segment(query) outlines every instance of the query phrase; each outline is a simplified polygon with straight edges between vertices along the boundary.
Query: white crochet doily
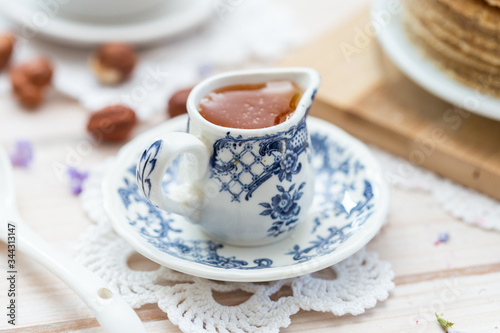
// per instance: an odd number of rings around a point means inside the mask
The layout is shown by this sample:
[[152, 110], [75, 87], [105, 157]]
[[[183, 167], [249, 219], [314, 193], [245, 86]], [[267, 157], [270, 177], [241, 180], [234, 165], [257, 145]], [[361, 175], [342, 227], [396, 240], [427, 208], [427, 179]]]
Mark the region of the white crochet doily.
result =
[[432, 172], [413, 165], [402, 158], [398, 158], [379, 149], [372, 147], [372, 151], [381, 165], [384, 177], [389, 184], [402, 188], [430, 192], [435, 199], [448, 213], [464, 222], [486, 229], [500, 231], [500, 203], [496, 200], [453, 182], [448, 179], [440, 177]]
[[[279, 327], [286, 327], [291, 324], [290, 316], [301, 310], [329, 312], [337, 316], [348, 314], [357, 315], [375, 306], [377, 302], [385, 300], [394, 286], [393, 280], [394, 274], [390, 263], [379, 260], [377, 254], [363, 250], [330, 268], [337, 276], [333, 279], [322, 279], [311, 274], [291, 279], [264, 283], [245, 283], [217, 282], [180, 273], [161, 266], [154, 271], [139, 271], [131, 269], [126, 263], [135, 252], [127, 243], [115, 234], [111, 227], [103, 207], [101, 187], [102, 178], [106, 168], [106, 163], [92, 172], [84, 187], [81, 197], [84, 208], [97, 225], [91, 227], [79, 240], [75, 259], [108, 282], [111, 288], [118, 292], [135, 308], [151, 303], [157, 303], [160, 309], [168, 315], [169, 320], [184, 332], [279, 332]], [[250, 294], [250, 298], [241, 304], [234, 306], [221, 305], [214, 299], [213, 292], [230, 293], [240, 290]], [[292, 295], [273, 300], [272, 295], [280, 291], [283, 287], [291, 289]]]

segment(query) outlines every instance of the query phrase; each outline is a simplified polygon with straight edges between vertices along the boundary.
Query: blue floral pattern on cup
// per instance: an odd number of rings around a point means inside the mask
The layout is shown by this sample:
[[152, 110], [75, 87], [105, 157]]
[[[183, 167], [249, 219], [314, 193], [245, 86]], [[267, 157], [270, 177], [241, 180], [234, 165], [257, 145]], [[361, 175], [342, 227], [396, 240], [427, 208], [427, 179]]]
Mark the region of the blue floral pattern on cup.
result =
[[157, 157], [161, 149], [162, 141], [157, 139], [146, 151], [144, 151], [140, 159], [139, 163], [140, 167], [136, 173], [136, 177], [138, 184], [141, 184], [141, 189], [146, 198], [150, 199], [151, 189], [152, 186], [150, 177], [153, 170], [155, 169], [157, 161]]
[[286, 178], [286, 180], [291, 181], [292, 179], [292, 175], [298, 173], [301, 168], [301, 164], [296, 161], [298, 161], [298, 157], [295, 151], [287, 151], [282, 158], [280, 162], [280, 170], [278, 174], [280, 181]]
[[291, 185], [289, 189], [285, 190], [282, 186], [277, 185], [278, 193], [271, 199], [271, 203], [260, 203], [260, 205], [266, 209], [259, 214], [265, 216], [269, 215], [274, 220], [279, 220], [272, 223], [272, 227], [268, 229], [268, 235], [274, 237], [291, 230], [296, 226], [298, 221], [297, 216], [302, 208], [298, 205], [298, 201], [302, 196], [304, 192], [300, 192], [306, 183], [304, 181], [293, 194], [292, 192], [295, 188], [295, 184]]
[[242, 194], [247, 201], [252, 197], [252, 193], [273, 176], [277, 176], [280, 182], [286, 181], [291, 182], [294, 175], [300, 172], [302, 165], [299, 161], [300, 155], [308, 152], [309, 148], [305, 117], [297, 125], [284, 132], [262, 137], [255, 137], [249, 138], [233, 137], [229, 131], [225, 137], [216, 141], [213, 146], [213, 154], [211, 160], [211, 178], [220, 182], [220, 191], [227, 192], [231, 195], [231, 200], [239, 202]]

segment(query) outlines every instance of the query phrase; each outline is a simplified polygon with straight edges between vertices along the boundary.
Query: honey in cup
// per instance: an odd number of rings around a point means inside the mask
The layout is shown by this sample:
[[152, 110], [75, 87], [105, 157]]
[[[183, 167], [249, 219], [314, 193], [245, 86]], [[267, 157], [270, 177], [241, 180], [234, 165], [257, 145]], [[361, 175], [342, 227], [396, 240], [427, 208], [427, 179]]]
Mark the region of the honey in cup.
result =
[[303, 92], [297, 84], [289, 80], [275, 80], [262, 83], [225, 86], [211, 92], [202, 99], [199, 106], [199, 112], [205, 119], [214, 124], [225, 127], [244, 129], [253, 129], [270, 127], [282, 123], [291, 117], [299, 102]]

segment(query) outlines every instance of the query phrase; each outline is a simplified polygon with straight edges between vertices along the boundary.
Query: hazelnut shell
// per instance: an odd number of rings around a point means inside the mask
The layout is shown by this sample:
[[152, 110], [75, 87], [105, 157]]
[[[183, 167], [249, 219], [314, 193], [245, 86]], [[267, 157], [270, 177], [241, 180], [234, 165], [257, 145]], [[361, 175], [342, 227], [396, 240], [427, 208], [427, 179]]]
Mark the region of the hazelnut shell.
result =
[[186, 88], [188, 89], [184, 89], [180, 90], [173, 94], [169, 100], [168, 105], [168, 113], [170, 117], [174, 117], [182, 114], [187, 113], [187, 108], [186, 103], [189, 95], [192, 89], [193, 88]]
[[92, 114], [87, 124], [87, 130], [92, 136], [98, 140], [107, 141], [122, 141], [128, 136], [137, 123], [137, 119], [134, 111], [127, 107], [120, 105], [115, 105], [113, 106], [109, 106]]
[[137, 61], [137, 57], [135, 49], [131, 45], [123, 43], [109, 43], [101, 46], [90, 59], [90, 64], [97, 77], [101, 83], [111, 85], [120, 83], [126, 80], [131, 74]]
[[12, 68], [10, 72], [10, 77], [13, 93], [21, 105], [22, 105], [28, 108], [34, 108], [42, 103], [44, 98], [44, 92], [45, 88], [51, 81], [53, 71], [51, 63], [46, 58], [39, 58]]
[[48, 59], [41, 57], [29, 62], [24, 65], [24, 70], [30, 82], [37, 86], [41, 87], [50, 84], [52, 77], [53, 73], [53, 69], [52, 65]]
[[1, 70], [6, 67], [6, 66], [10, 59], [12, 54], [15, 42], [15, 38], [12, 35], [8, 34], [1, 34], [0, 37], [0, 70]]

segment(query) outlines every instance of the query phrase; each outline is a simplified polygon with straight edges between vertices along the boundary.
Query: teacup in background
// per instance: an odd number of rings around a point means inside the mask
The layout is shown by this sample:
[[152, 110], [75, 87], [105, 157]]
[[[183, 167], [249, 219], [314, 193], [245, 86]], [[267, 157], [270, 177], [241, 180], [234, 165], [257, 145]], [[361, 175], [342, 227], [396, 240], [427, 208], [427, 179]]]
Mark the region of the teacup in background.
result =
[[[305, 218], [312, 202], [314, 187], [314, 170], [311, 164], [311, 143], [306, 124], [306, 117], [320, 82], [318, 73], [309, 68], [282, 68], [239, 71], [217, 75], [198, 84], [189, 95], [187, 106], [189, 116], [188, 133], [166, 133], [150, 145], [143, 153], [137, 167], [137, 180], [139, 188], [146, 198], [161, 209], [185, 216], [219, 241], [235, 245], [250, 246], [269, 244], [285, 237]], [[256, 129], [236, 129], [219, 126], [209, 122], [198, 113], [199, 101], [210, 92], [218, 88], [238, 84], [251, 84], [281, 79], [291, 80], [298, 84], [304, 92], [293, 115], [285, 122], [271, 127]], [[166, 170], [177, 157], [185, 153], [179, 163], [178, 187], [169, 193], [164, 192], [161, 185]]]

